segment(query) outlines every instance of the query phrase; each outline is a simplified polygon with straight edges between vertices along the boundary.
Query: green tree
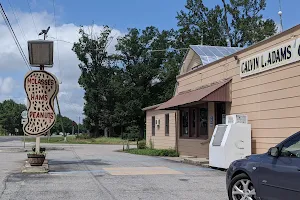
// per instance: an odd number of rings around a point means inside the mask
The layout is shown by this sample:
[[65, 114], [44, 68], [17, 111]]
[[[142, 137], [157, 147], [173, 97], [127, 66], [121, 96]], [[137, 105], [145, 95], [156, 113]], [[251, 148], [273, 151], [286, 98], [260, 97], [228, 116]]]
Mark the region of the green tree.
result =
[[23, 134], [23, 131], [21, 121], [21, 115], [22, 111], [26, 110], [26, 106], [22, 104], [18, 104], [16, 103], [12, 100], [6, 100], [1, 103], [0, 104], [0, 126], [2, 130], [2, 132], [6, 132], [6, 134], [10, 133], [11, 134], [16, 134], [15, 129], [18, 129], [18, 134]]
[[100, 135], [101, 131], [107, 127], [110, 127], [112, 123], [110, 117], [113, 113], [115, 101], [114, 96], [114, 92], [110, 83], [115, 71], [113, 67], [113, 59], [108, 54], [106, 50], [109, 43], [111, 30], [109, 27], [105, 26], [99, 36], [89, 35], [81, 28], [79, 32], [81, 36], [78, 42], [74, 44], [73, 49], [81, 63], [78, 65], [81, 71], [81, 75], [78, 82], [85, 91], [84, 100], [85, 98], [84, 112], [87, 117], [86, 123], [88, 122], [90, 129], [93, 130], [92, 136], [96, 137]]
[[171, 58], [168, 50], [171, 47], [172, 35], [169, 31], [160, 31], [151, 25], [143, 30], [139, 30], [135, 28], [129, 30], [125, 36], [119, 39], [116, 48], [119, 54], [115, 56], [122, 65], [121, 78], [117, 77], [121, 80], [117, 86], [119, 89], [117, 93], [119, 95], [118, 99], [123, 99], [116, 104], [115, 114], [115, 118], [118, 118], [120, 122], [124, 118], [127, 125], [132, 126], [137, 125], [140, 129], [141, 138], [144, 134], [145, 117], [142, 108], [151, 105], [156, 104], [167, 99], [163, 86], [167, 84], [163, 81], [169, 80], [166, 73], [172, 67], [164, 64]]
[[220, 4], [211, 9], [209, 9], [204, 5], [202, 0], [187, 0], [186, 10], [181, 10], [177, 15], [179, 29], [178, 30], [176, 38], [178, 47], [188, 47], [188, 45], [200, 44], [202, 40], [204, 45], [226, 46], [228, 38], [232, 46], [237, 46], [242, 47], [253, 44], [275, 34], [276, 32], [276, 26], [274, 21], [270, 19], [263, 19], [263, 15], [261, 13], [266, 7], [266, 0], [220, 0]]
[[73, 122], [74, 121], [69, 118], [65, 116], [62, 116], [62, 117], [58, 115], [56, 115], [56, 120], [55, 124], [51, 130], [52, 133], [58, 133], [62, 132], [61, 121], [61, 119], [64, 127], [64, 131], [67, 133], [72, 133]]

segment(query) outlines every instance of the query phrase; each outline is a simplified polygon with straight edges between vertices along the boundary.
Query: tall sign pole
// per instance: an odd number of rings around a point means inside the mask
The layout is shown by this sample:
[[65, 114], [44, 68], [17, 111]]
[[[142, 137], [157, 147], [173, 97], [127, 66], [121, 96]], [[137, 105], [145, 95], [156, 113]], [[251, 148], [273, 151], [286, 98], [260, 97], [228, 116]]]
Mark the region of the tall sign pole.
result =
[[24, 82], [24, 86], [27, 98], [28, 105], [27, 106], [27, 119], [23, 125], [23, 130], [26, 135], [36, 136], [36, 153], [40, 153], [40, 135], [45, 135], [54, 125], [56, 120], [56, 116], [54, 106], [54, 100], [58, 94], [59, 88], [59, 83], [56, 77], [52, 74], [44, 70], [45, 67], [53, 67], [53, 41], [49, 41], [45, 40], [50, 27], [49, 26], [46, 30], [42, 30], [40, 34], [44, 36], [44, 40], [38, 40], [28, 41], [28, 45], [29, 59], [30, 65], [34, 67], [39, 67], [39, 70], [33, 70], [28, 72], [25, 76]]

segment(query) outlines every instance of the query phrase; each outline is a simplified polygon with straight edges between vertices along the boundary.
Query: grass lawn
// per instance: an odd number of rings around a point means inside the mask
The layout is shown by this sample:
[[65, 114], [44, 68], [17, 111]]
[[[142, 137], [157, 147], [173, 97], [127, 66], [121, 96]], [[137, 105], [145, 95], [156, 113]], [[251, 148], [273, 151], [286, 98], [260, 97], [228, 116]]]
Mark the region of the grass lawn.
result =
[[128, 149], [124, 150], [125, 152], [135, 154], [141, 155], [156, 156], [161, 156], [174, 157], [178, 157], [179, 155], [175, 150], [171, 149], [148, 149], [150, 148], [143, 149], [139, 149], [133, 148], [135, 149]]
[[[119, 138], [110, 138], [102, 137], [96, 138], [82, 139], [78, 139], [74, 136], [68, 136], [67, 138], [67, 142], [64, 142], [64, 137], [60, 136], [54, 136], [49, 138], [45, 137], [41, 137], [41, 143], [58, 143], [77, 144], [123, 144], [123, 141], [126, 145], [127, 141], [125, 140], [123, 140]], [[35, 138], [26, 138], [26, 142], [35, 142]], [[130, 142], [130, 144], [136, 144], [136, 142]]]

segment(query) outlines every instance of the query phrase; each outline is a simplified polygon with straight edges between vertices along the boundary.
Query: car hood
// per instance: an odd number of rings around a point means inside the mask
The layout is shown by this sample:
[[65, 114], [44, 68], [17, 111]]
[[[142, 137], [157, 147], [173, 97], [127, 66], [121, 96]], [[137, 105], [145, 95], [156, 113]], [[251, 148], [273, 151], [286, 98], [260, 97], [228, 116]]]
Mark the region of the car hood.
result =
[[255, 154], [247, 156], [246, 155], [246, 159], [249, 160], [253, 161], [257, 161], [261, 160], [262, 157], [266, 155], [267, 154]]

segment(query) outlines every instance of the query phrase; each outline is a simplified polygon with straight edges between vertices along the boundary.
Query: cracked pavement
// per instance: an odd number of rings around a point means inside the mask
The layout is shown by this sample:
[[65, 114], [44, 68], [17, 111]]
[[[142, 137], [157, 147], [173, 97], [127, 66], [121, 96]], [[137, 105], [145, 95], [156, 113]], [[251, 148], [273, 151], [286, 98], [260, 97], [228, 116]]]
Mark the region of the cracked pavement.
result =
[[[121, 146], [109, 145], [65, 145], [43, 144], [43, 146], [54, 147], [64, 147], [64, 150], [51, 150], [47, 152], [47, 158], [49, 162], [50, 173], [46, 174], [24, 174], [20, 173], [20, 169], [26, 158], [26, 152], [0, 152], [0, 158], [1, 162], [0, 169], [0, 199], [7, 200], [11, 199], [16, 200], [35, 200], [62, 199], [66, 200], [97, 199], [102, 199], [106, 200], [113, 199], [137, 200], [142, 199], [172, 200], [181, 199], [222, 200], [227, 199], [225, 184], [225, 172], [177, 162], [158, 157], [153, 157], [129, 154], [115, 151], [122, 148]], [[21, 148], [23, 144], [20, 139], [2, 141], [0, 136], [0, 146], [12, 146]], [[118, 171], [117, 175], [113, 175], [113, 170]]]

